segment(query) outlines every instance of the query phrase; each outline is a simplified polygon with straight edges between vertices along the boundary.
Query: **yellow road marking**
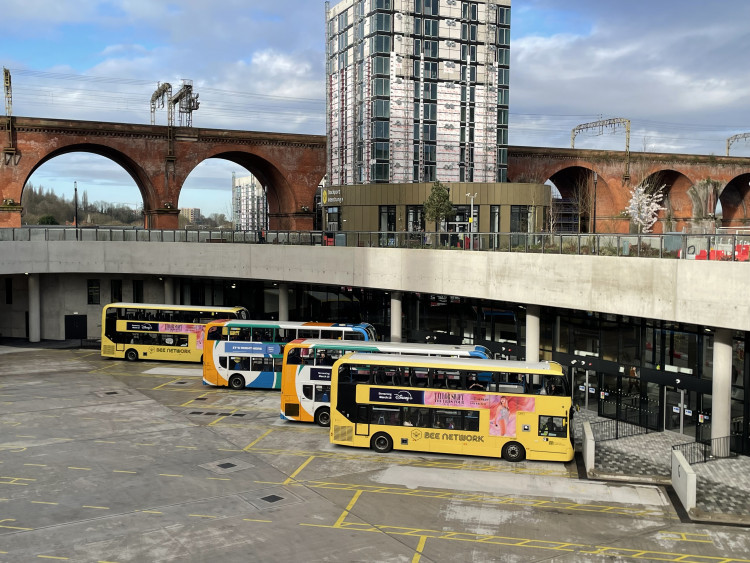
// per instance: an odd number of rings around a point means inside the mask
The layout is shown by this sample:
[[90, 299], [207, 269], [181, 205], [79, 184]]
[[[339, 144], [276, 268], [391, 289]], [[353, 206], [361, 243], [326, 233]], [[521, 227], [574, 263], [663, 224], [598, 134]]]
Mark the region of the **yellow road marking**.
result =
[[272, 521], [270, 520], [251, 519], [243, 519], [243, 521], [254, 522], [268, 523], [272, 523]]
[[253, 447], [264, 438], [274, 431], [271, 429], [267, 431], [262, 435], [243, 449], [243, 451], [247, 451], [251, 448]]
[[113, 472], [118, 473], [133, 474], [137, 474], [137, 472], [136, 471], [120, 470], [113, 470]]
[[208, 515], [192, 514], [187, 515], [190, 517], [194, 517], [203, 518], [214, 519], [218, 517], [216, 516]]
[[52, 559], [57, 560], [69, 560], [69, 558], [67, 557], [50, 556], [42, 555], [37, 555], [38, 558]]
[[82, 508], [97, 509], [104, 510], [108, 510], [111, 508], [107, 507], [97, 506], [83, 505]]
[[163, 512], [159, 511], [146, 510], [142, 510], [141, 512], [151, 514], [163, 514]]
[[68, 466], [68, 469], [79, 470], [91, 471], [92, 469], [93, 468], [78, 467]]
[[340, 527], [343, 523], [346, 517], [354, 506], [361, 495], [363, 491], [357, 490], [349, 503], [345, 509], [339, 517], [333, 527]]
[[27, 482], [36, 481], [36, 479], [0, 476], [0, 485], [4, 484], [6, 485], [29, 486]]
[[[196, 398], [191, 399], [183, 404], [179, 405], [181, 407], [185, 407], [189, 406], [198, 398], [206, 398], [206, 397], [208, 393], [203, 393], [203, 394]], [[184, 389], [184, 391], [188, 391], [195, 392], [194, 390], [188, 389]]]
[[218, 480], [227, 481], [231, 481], [231, 479], [227, 478], [218, 478], [208, 477], [205, 479], [210, 480]]
[[426, 544], [427, 536], [422, 536], [417, 546], [415, 555], [412, 560], [412, 563], [419, 563], [425, 544]]
[[114, 441], [96, 440], [95, 440], [94, 443], [100, 443], [111, 444], [115, 444], [118, 443]]
[[0, 528], [1, 528], [24, 531], [30, 531], [34, 529], [32, 528], [20, 527], [16, 526], [6, 525], [2, 523], [7, 522], [14, 522], [17, 520], [13, 519], [2, 519], [4, 520], [0, 520]]
[[288, 484], [295, 480], [295, 478], [316, 456], [311, 456], [301, 465], [285, 480], [283, 484]]
[[709, 539], [696, 539], [699, 538], [707, 538], [711, 537], [707, 534], [694, 534], [681, 532], [661, 531], [660, 533], [661, 539], [664, 539], [676, 541], [695, 542], [700, 543], [714, 543]]
[[37, 464], [25, 463], [24, 466], [42, 467], [47, 467], [47, 465], [45, 464]]
[[31, 501], [32, 504], [38, 504], [53, 505], [57, 505], [60, 503], [54, 502], [36, 501]]
[[159, 474], [159, 476], [172, 477], [183, 477], [183, 475], [175, 474]]
[[353, 531], [382, 533], [420, 538], [420, 543], [428, 538], [440, 540], [468, 542], [487, 545], [496, 545], [570, 553], [579, 553], [589, 555], [602, 555], [635, 559], [664, 561], [686, 563], [750, 563], [750, 560], [728, 557], [700, 555], [605, 546], [594, 546], [569, 542], [562, 542], [473, 533], [467, 533], [383, 525], [376, 526], [365, 523], [353, 523], [343, 522], [346, 510], [334, 525], [300, 524], [306, 526]]
[[540, 498], [527, 498], [504, 495], [494, 495], [487, 493], [456, 492], [448, 490], [411, 489], [404, 487], [393, 487], [386, 485], [368, 485], [315, 481], [301, 481], [290, 483], [273, 483], [277, 484], [289, 484], [313, 488], [320, 488], [347, 491], [357, 491], [369, 493], [409, 496], [424, 498], [443, 499], [474, 503], [489, 503], [555, 510], [566, 510], [604, 514], [612, 514], [639, 517], [652, 515], [675, 519], [677, 516], [671, 516], [658, 509], [652, 509], [640, 507], [583, 504], [568, 501], [547, 500]]
[[165, 386], [168, 385], [173, 384], [178, 381], [179, 381], [184, 378], [172, 378], [171, 380], [162, 384], [152, 388], [152, 390], [159, 390]]
[[518, 468], [505, 465], [496, 465], [469, 460], [433, 459], [415, 458], [411, 456], [392, 456], [370, 455], [364, 457], [360, 454], [349, 454], [338, 452], [317, 452], [302, 450], [292, 450], [277, 448], [260, 448], [252, 447], [260, 440], [257, 440], [243, 449], [248, 452], [251, 447], [254, 453], [259, 453], [279, 455], [308, 456], [312, 455], [323, 458], [356, 460], [360, 461], [364, 459], [370, 461], [386, 463], [392, 465], [466, 470], [529, 475], [554, 476], [569, 479], [578, 478], [571, 475], [568, 471], [554, 468], [546, 469], [535, 468], [531, 466]]

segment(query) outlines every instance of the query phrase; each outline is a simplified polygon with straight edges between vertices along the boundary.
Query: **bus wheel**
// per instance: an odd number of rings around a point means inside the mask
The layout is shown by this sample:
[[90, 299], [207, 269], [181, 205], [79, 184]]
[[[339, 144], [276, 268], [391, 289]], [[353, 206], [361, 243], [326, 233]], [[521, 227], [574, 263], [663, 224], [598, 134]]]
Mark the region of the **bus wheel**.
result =
[[517, 462], [525, 460], [525, 450], [522, 445], [516, 442], [508, 442], [503, 446], [502, 451], [502, 457], [506, 460], [512, 462]]
[[138, 354], [136, 350], [132, 349], [128, 349], [125, 354], [125, 359], [129, 361], [134, 361], [138, 360]]
[[320, 407], [315, 413], [315, 421], [319, 426], [326, 427], [330, 427], [330, 412], [328, 407]]
[[241, 375], [235, 374], [229, 378], [228, 382], [228, 386], [232, 389], [236, 390], [245, 388], [245, 380]]
[[376, 451], [380, 453], [386, 453], [391, 451], [393, 446], [393, 442], [391, 437], [385, 433], [376, 433], [371, 440], [371, 448]]

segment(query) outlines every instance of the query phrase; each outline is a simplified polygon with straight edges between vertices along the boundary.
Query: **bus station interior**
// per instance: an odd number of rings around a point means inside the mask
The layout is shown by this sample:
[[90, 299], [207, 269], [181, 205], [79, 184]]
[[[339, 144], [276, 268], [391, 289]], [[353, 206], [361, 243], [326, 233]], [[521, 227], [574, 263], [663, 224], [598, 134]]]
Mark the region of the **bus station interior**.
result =
[[[711, 327], [553, 307], [539, 307], [539, 359], [559, 361], [570, 376], [574, 402], [578, 407], [607, 418], [617, 419], [658, 431], [671, 430], [702, 440], [711, 439], [714, 331]], [[393, 293], [383, 290], [264, 281], [152, 276], [62, 274], [2, 276], [0, 283], [0, 338], [29, 338], [29, 283], [38, 283], [41, 300], [40, 337], [44, 340], [59, 340], [83, 337], [95, 341], [101, 335], [101, 308], [109, 302], [172, 302], [176, 304], [246, 306], [252, 317], [279, 320], [280, 293], [286, 294], [286, 319], [305, 321], [368, 322], [375, 327], [380, 338], [387, 339], [391, 333]], [[401, 306], [401, 337], [404, 341], [485, 345], [500, 359], [526, 359], [527, 307], [522, 304], [445, 295], [405, 292], [399, 295]], [[732, 450], [750, 454], [750, 404], [743, 390], [750, 384], [750, 363], [745, 356], [748, 332], [732, 330], [731, 429]]]

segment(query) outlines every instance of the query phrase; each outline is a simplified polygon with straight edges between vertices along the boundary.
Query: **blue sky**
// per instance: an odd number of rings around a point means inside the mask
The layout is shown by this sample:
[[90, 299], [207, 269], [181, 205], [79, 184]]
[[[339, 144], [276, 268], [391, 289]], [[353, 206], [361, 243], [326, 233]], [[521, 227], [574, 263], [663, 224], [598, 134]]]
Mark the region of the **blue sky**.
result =
[[[14, 115], [143, 123], [150, 122], [149, 100], [159, 81], [179, 85], [182, 79], [192, 79], [202, 105], [192, 118], [195, 127], [205, 127], [324, 134], [324, 2], [315, 0], [180, 0], [3, 0], [0, 64], [12, 70]], [[750, 27], [750, 1], [731, 0], [709, 3], [692, 0], [605, 2], [598, 0], [513, 0], [512, 11], [510, 145], [569, 146], [572, 127], [602, 118], [621, 117], [632, 120], [631, 150], [723, 155], [728, 136], [750, 131]], [[123, 171], [102, 157], [74, 153], [47, 163], [34, 174], [30, 181], [72, 196], [73, 182], [88, 193], [90, 201], [136, 202], [141, 199], [133, 182]], [[182, 191], [180, 207], [200, 207], [205, 214], [230, 212], [231, 171], [243, 176], [246, 171], [224, 161], [208, 160], [192, 173]], [[618, 132], [601, 136], [581, 135], [575, 140], [578, 148], [624, 149], [624, 134]], [[736, 143], [731, 154], [750, 157], [750, 143]], [[157, 123], [166, 123], [164, 112], [157, 114]]]

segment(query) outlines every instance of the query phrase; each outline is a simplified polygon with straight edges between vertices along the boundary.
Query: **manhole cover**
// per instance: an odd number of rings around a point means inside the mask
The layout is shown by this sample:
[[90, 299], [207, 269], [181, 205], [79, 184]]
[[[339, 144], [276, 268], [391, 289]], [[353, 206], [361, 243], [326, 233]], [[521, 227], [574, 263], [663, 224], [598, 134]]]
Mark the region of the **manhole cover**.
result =
[[228, 463], [222, 463], [217, 465], [217, 467], [224, 469], [227, 469], [231, 468], [236, 467], [236, 464], [227, 462]]
[[269, 503], [274, 503], [284, 499], [284, 497], [281, 497], [277, 495], [270, 495], [265, 497], [261, 497], [261, 500], [265, 501]]

